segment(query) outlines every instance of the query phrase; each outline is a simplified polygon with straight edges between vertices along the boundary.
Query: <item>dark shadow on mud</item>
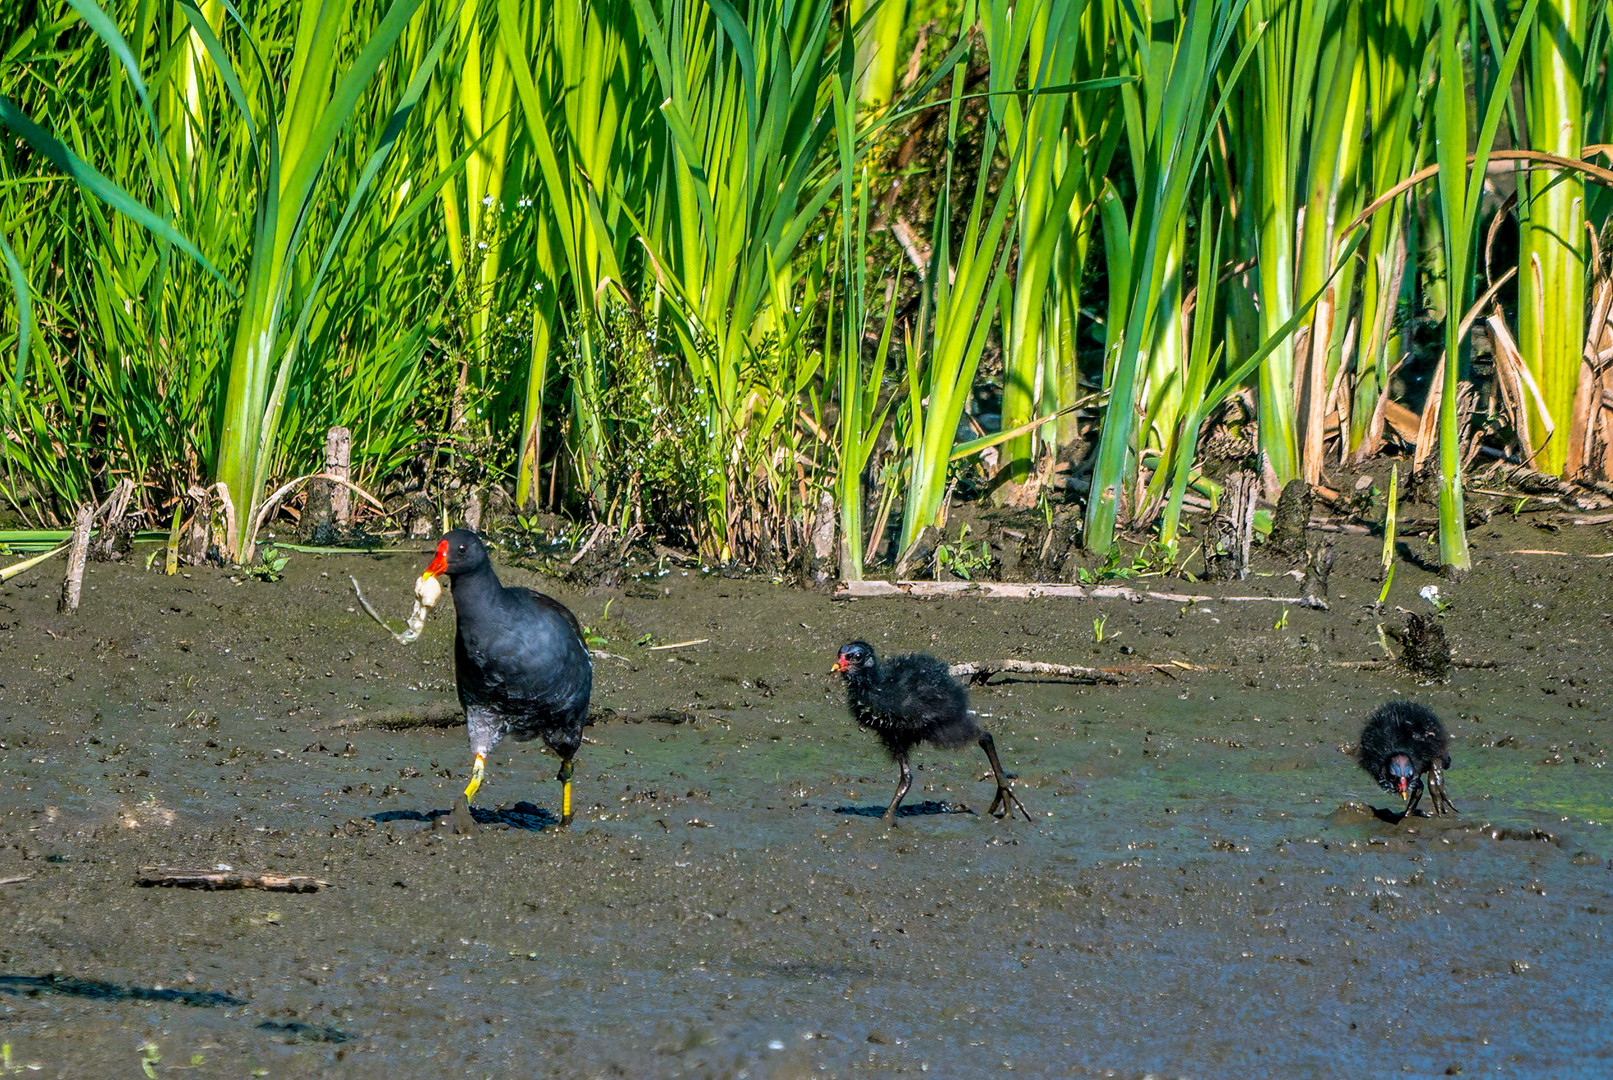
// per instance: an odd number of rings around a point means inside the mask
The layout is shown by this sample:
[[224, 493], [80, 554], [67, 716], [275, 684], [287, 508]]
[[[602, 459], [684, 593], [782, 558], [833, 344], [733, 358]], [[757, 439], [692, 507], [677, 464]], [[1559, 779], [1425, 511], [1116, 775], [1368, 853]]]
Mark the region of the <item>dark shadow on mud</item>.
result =
[[[493, 809], [472, 806], [469, 811], [477, 825], [500, 825], [528, 831], [539, 831], [560, 824], [558, 816], [527, 801], [520, 801], [511, 806]], [[414, 810], [391, 810], [370, 815], [370, 819], [381, 824], [394, 821], [416, 821], [430, 824], [451, 815], [452, 811], [447, 809], [436, 809], [425, 812]]]
[[[250, 1005], [248, 1001], [221, 992], [181, 990], [114, 983], [98, 980], [53, 974], [41, 976], [0, 975], [0, 994], [31, 997], [49, 994], [103, 1001], [145, 1001], [211, 1008], [240, 1007]], [[265, 1020], [255, 1025], [258, 1030], [292, 1036], [296, 1041], [342, 1043], [353, 1038], [350, 1034], [331, 1026], [292, 1021]]]
[[1442, 568], [1438, 560], [1427, 556], [1425, 547], [1420, 544], [1414, 546], [1406, 541], [1396, 541], [1396, 552], [1399, 557], [1427, 573], [1439, 574]]
[[223, 993], [204, 991], [190, 991], [129, 985], [52, 974], [43, 976], [0, 975], [0, 993], [32, 997], [47, 993], [98, 1000], [119, 1001], [154, 1001], [200, 1007], [219, 1007], [246, 1006], [248, 1002]]
[[309, 1042], [342, 1043], [349, 1041], [353, 1036], [339, 1029], [325, 1025], [312, 1024], [296, 1021], [272, 1021], [266, 1020], [256, 1025], [256, 1029], [274, 1033], [292, 1036], [295, 1042]]
[[[913, 817], [949, 814], [972, 814], [976, 813], [964, 804], [933, 800], [926, 800], [918, 803], [907, 803], [899, 807], [896, 814], [897, 817]], [[887, 807], [876, 805], [869, 806], [842, 806], [834, 808], [834, 813], [875, 818], [882, 817]]]

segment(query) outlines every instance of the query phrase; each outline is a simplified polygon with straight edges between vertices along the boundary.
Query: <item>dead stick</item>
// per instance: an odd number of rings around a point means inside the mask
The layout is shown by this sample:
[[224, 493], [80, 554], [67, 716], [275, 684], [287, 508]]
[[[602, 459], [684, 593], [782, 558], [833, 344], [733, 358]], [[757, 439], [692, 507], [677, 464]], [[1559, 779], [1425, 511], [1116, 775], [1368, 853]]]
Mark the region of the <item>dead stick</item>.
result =
[[73, 613], [78, 609], [90, 536], [97, 511], [95, 504], [84, 504], [78, 509], [68, 557], [67, 571], [58, 605], [58, 612]]
[[1086, 683], [1118, 685], [1124, 681], [1118, 674], [1100, 669], [1080, 666], [1007, 659], [981, 662], [962, 662], [950, 665], [949, 670], [954, 677], [967, 677], [974, 683], [983, 683], [993, 675], [1005, 672], [1069, 679]]
[[15, 884], [24, 882], [33, 878], [34, 874], [24, 874], [20, 875], [0, 878], [0, 886]]
[[313, 892], [328, 886], [327, 882], [304, 875], [288, 875], [269, 873], [250, 875], [232, 871], [189, 870], [155, 867], [142, 867], [136, 884], [143, 887], [181, 887], [217, 890], [252, 888], [270, 891]]
[[1115, 586], [1083, 586], [1067, 584], [1043, 584], [976, 582], [874, 581], [843, 581], [834, 594], [834, 599], [871, 598], [901, 596], [918, 598], [972, 597], [1002, 599], [1122, 599], [1130, 601], [1157, 600], [1176, 603], [1196, 603], [1210, 601], [1237, 602], [1256, 601], [1303, 605], [1303, 598], [1280, 596], [1215, 596], [1207, 594], [1182, 594], [1158, 592]]

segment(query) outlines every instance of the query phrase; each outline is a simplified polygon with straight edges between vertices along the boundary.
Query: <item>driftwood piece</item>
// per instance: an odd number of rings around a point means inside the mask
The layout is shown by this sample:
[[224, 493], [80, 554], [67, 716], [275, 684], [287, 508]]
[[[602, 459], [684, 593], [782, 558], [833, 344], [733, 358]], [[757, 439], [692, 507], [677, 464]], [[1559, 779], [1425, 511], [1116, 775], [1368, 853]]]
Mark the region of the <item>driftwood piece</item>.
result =
[[980, 662], [961, 662], [950, 665], [949, 670], [954, 677], [968, 678], [971, 683], [982, 684], [992, 676], [1001, 673], [1017, 673], [1072, 680], [1080, 683], [1118, 685], [1125, 680], [1117, 673], [1097, 668], [1010, 659]]
[[1308, 560], [1302, 584], [1300, 601], [1304, 606], [1319, 610], [1330, 610], [1326, 599], [1328, 579], [1335, 560], [1334, 545], [1330, 542], [1323, 542], [1312, 551]]
[[121, 558], [129, 551], [135, 524], [126, 518], [135, 488], [134, 480], [123, 478], [114, 488], [107, 500], [96, 513], [105, 515], [101, 528], [90, 548], [89, 556], [97, 561], [109, 561]]
[[22, 874], [0, 878], [0, 886], [22, 883], [32, 879], [34, 874]]
[[[342, 426], [335, 426], [328, 429], [325, 450], [325, 471], [337, 480], [346, 481], [351, 480], [350, 465], [352, 438], [350, 430]], [[329, 507], [336, 523], [345, 526], [351, 523], [351, 502], [348, 490], [342, 483], [330, 485], [328, 492]]]
[[91, 533], [97, 510], [94, 504], [85, 504], [80, 507], [77, 513], [68, 558], [67, 569], [57, 610], [63, 613], [74, 613], [79, 607], [83, 577]]
[[842, 582], [833, 595], [836, 600], [902, 596], [923, 599], [978, 597], [988, 599], [1119, 599], [1135, 602], [1153, 600], [1177, 603], [1195, 603], [1211, 601], [1236, 602], [1274, 602], [1286, 604], [1301, 604], [1303, 599], [1290, 596], [1221, 596], [1159, 592], [1120, 586], [1084, 586], [1080, 585], [994, 582], [939, 582], [900, 580], [894, 582], [864, 580]]
[[1253, 531], [1253, 524], [1259, 486], [1259, 474], [1251, 470], [1240, 470], [1227, 475], [1221, 507], [1209, 518], [1207, 539], [1204, 555], [1208, 579], [1224, 581], [1243, 580], [1247, 574]]
[[1283, 488], [1277, 504], [1267, 544], [1277, 553], [1296, 558], [1306, 555], [1309, 547], [1307, 533], [1314, 506], [1314, 497], [1311, 486], [1301, 477], [1288, 482]]
[[156, 867], [142, 867], [135, 883], [142, 887], [177, 887], [222, 890], [252, 888], [264, 890], [306, 893], [328, 887], [329, 883], [306, 875], [291, 875], [268, 873], [254, 875], [222, 870], [191, 870]]
[[1442, 625], [1436, 616], [1411, 613], [1407, 617], [1405, 629], [1397, 635], [1402, 649], [1400, 662], [1410, 672], [1420, 677], [1433, 680], [1445, 680], [1453, 663], [1453, 655]]
[[[1403, 666], [1399, 657], [1367, 660], [1339, 660], [1327, 662], [1329, 666], [1357, 670], [1388, 670]], [[1493, 659], [1468, 659], [1458, 658], [1451, 661], [1451, 667], [1461, 669], [1496, 669], [1500, 665]]]

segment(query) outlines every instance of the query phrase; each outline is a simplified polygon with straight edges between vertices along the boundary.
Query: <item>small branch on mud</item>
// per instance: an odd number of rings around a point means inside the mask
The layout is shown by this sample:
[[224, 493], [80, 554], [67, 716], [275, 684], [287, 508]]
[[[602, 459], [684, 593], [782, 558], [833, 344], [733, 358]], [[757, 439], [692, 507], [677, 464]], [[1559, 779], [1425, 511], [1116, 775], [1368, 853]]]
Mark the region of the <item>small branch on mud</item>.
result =
[[24, 874], [15, 876], [0, 878], [0, 886], [15, 884], [24, 882], [32, 879], [36, 875], [30, 874]]
[[967, 677], [972, 684], [982, 685], [993, 675], [1004, 672], [1045, 676], [1051, 678], [1067, 679], [1088, 684], [1118, 685], [1125, 682], [1121, 675], [1097, 668], [1007, 659], [981, 662], [961, 662], [950, 665], [949, 670], [954, 677]]
[[604, 523], [597, 523], [586, 541], [569, 561], [568, 565], [575, 565], [587, 555], [601, 537], [610, 531], [610, 526]]
[[[1386, 670], [1402, 666], [1398, 658], [1384, 658], [1386, 659], [1329, 661], [1329, 666], [1359, 670]], [[1499, 665], [1494, 659], [1452, 659], [1450, 666], [1455, 668], [1472, 669], [1496, 669]]]
[[95, 504], [85, 504], [78, 509], [69, 552], [67, 569], [57, 610], [62, 613], [75, 613], [79, 607], [82, 584], [90, 537], [97, 511]]
[[1067, 679], [1087, 684], [1120, 685], [1127, 681], [1127, 676], [1143, 673], [1163, 674], [1173, 678], [1176, 670], [1203, 671], [1215, 669], [1180, 661], [1095, 668], [1011, 659], [980, 662], [965, 661], [949, 665], [949, 672], [955, 677], [966, 677], [975, 685], [983, 684], [992, 676], [1001, 673], [1025, 674]]
[[252, 875], [230, 871], [189, 870], [155, 867], [142, 867], [135, 883], [142, 887], [178, 887], [220, 890], [251, 888], [264, 890], [306, 893], [328, 887], [329, 883], [306, 875], [290, 875], [267, 873]]
[[398, 731], [424, 727], [443, 728], [459, 726], [464, 723], [464, 713], [457, 702], [443, 701], [432, 704], [375, 710], [347, 717], [331, 725], [329, 729], [374, 729]]
[[[1501, 553], [1510, 555], [1514, 554], [1523, 555], [1540, 555], [1566, 557], [1581, 557], [1594, 559], [1613, 558], [1613, 552], [1585, 554], [1581, 555], [1576, 553], [1549, 549], [1516, 549]], [[1609, 520], [1613, 520], [1612, 515]]]
[[676, 649], [707, 643], [710, 639], [693, 639], [686, 641], [656, 646], [650, 646], [648, 651], [660, 651]]
[[1138, 602], [1156, 600], [1177, 603], [1194, 603], [1210, 601], [1235, 602], [1273, 602], [1291, 605], [1305, 605], [1305, 600], [1299, 597], [1190, 594], [1165, 593], [1117, 586], [1084, 586], [1069, 584], [1048, 584], [981, 582], [935, 582], [906, 580], [894, 582], [865, 580], [842, 582], [833, 595], [834, 600], [901, 596], [919, 598], [973, 597], [1000, 599], [1101, 599], [1112, 598]]

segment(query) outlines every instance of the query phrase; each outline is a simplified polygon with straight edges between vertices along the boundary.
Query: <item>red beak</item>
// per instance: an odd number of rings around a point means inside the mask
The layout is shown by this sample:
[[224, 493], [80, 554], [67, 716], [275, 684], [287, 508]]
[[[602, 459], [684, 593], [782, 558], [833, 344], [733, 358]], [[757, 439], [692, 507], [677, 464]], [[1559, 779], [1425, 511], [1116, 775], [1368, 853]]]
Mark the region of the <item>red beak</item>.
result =
[[434, 558], [423, 573], [421, 577], [427, 577], [445, 573], [447, 569], [448, 540], [440, 541]]
[[849, 669], [849, 664], [845, 656], [839, 656], [831, 669], [831, 674], [836, 673], [842, 673]]

